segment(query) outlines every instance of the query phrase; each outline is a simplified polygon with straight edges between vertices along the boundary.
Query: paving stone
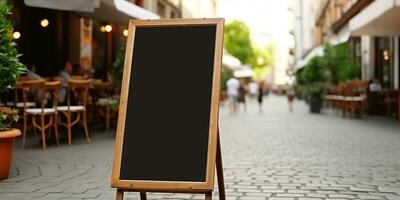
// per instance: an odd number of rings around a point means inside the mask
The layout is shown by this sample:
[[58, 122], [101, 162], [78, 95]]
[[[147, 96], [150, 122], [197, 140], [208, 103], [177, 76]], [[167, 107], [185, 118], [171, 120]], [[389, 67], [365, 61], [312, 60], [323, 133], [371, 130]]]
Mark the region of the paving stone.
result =
[[357, 196], [361, 199], [370, 200], [376, 200], [385, 199], [381, 196], [379, 196], [364, 194], [362, 194], [360, 195]]
[[383, 186], [379, 186], [378, 189], [380, 192], [393, 193], [395, 193], [400, 194], [400, 187]]
[[298, 200], [322, 200], [322, 198], [298, 198]]
[[279, 193], [275, 195], [278, 197], [304, 197], [305, 195], [304, 194], [300, 194], [288, 193]]
[[376, 191], [376, 190], [372, 188], [358, 187], [350, 187], [351, 192], [352, 191], [367, 192], [372, 192]]
[[353, 195], [343, 194], [328, 194], [328, 197], [331, 198], [335, 198], [350, 199], [354, 199], [357, 197]]

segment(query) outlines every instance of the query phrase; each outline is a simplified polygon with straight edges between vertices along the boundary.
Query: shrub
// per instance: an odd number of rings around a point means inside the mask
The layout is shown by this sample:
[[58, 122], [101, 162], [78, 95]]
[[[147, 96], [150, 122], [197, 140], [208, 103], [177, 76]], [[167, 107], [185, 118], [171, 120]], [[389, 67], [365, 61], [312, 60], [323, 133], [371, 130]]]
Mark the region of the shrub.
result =
[[7, 91], [8, 87], [14, 85], [22, 72], [26, 70], [25, 66], [21, 63], [20, 64], [19, 57], [22, 55], [17, 53], [16, 44], [13, 40], [12, 35], [13, 23], [7, 18], [11, 13], [11, 6], [7, 5], [5, 1], [0, 1], [0, 92]]

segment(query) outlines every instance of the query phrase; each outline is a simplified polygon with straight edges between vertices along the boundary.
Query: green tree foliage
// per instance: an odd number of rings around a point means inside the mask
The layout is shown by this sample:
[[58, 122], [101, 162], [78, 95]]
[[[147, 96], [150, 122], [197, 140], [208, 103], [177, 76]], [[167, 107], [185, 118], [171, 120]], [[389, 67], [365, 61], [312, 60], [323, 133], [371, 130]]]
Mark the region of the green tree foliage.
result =
[[254, 78], [257, 80], [262, 80], [266, 75], [268, 71], [267, 65], [268, 66], [269, 66], [275, 62], [275, 47], [273, 46], [268, 46], [267, 48], [263, 49], [262, 49], [258, 47], [254, 47], [253, 55], [250, 60], [250, 63], [249, 63], [252, 67], [255, 73]]
[[260, 80], [264, 78], [266, 74], [267, 70], [267, 66], [269, 66], [275, 62], [275, 50], [274, 46], [268, 46], [264, 48], [261, 48], [254, 45], [253, 44], [250, 38], [250, 31], [246, 24], [238, 20], [234, 20], [225, 26], [224, 39], [224, 46], [227, 51], [232, 55], [240, 60], [242, 64], [247, 64], [251, 66], [255, 72], [254, 78]]
[[231, 22], [225, 26], [224, 39], [224, 45], [226, 50], [232, 55], [237, 58], [243, 63], [250, 63], [254, 53], [253, 50], [252, 43], [251, 45], [250, 33], [249, 29], [246, 24], [240, 21], [236, 20]]
[[16, 47], [16, 43], [13, 41], [12, 34], [13, 25], [11, 21], [8, 17], [11, 13], [11, 6], [7, 5], [5, 1], [0, 1], [0, 92], [6, 91], [8, 86], [14, 85], [22, 72], [26, 70], [25, 66], [21, 63], [20, 64], [19, 58], [22, 54], [18, 54]]
[[360, 71], [360, 69], [351, 53], [350, 54], [349, 44], [346, 42], [333, 46], [327, 43], [324, 47], [324, 55], [323, 57], [324, 63], [330, 74], [330, 82], [335, 85], [341, 82], [358, 78]]

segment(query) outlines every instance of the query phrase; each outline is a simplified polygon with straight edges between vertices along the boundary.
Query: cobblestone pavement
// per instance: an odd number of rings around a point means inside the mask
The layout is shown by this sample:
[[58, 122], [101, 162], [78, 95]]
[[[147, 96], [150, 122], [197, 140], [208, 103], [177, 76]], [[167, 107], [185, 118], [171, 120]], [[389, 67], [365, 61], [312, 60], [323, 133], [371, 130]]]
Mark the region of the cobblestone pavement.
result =
[[[319, 115], [312, 115], [308, 113], [306, 105], [302, 102], [296, 102], [294, 114], [288, 112], [285, 98], [270, 96], [265, 101], [263, 114], [258, 113], [254, 102], [250, 102], [246, 113], [231, 115], [224, 106], [220, 113], [222, 145], [227, 196], [231, 200], [254, 200], [279, 199], [284, 200], [297, 199], [301, 200], [316, 199], [400, 199], [400, 121], [384, 118], [368, 117], [361, 119], [344, 118], [334, 113], [327, 113]], [[62, 145], [58, 147], [52, 145], [45, 151], [41, 150], [36, 138], [28, 138], [31, 144], [27, 149], [20, 149], [21, 139], [17, 140], [11, 176], [8, 180], [0, 182], [0, 199], [114, 199], [116, 190], [109, 187], [111, 164], [113, 149], [113, 132], [93, 133], [92, 144], [86, 144], [84, 138], [75, 140], [72, 146]], [[165, 194], [155, 193], [149, 195], [149, 199], [203, 199], [203, 195], [181, 194]], [[128, 193], [125, 199], [139, 199], [138, 193]]]

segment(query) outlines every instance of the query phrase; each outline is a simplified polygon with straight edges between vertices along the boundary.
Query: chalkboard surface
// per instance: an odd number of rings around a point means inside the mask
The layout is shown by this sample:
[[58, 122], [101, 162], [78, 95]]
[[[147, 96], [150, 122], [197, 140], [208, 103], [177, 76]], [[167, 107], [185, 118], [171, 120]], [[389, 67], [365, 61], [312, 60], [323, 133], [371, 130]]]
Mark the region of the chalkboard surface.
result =
[[190, 26], [181, 26], [139, 27], [135, 28], [130, 81], [126, 114], [119, 180], [172, 181], [205, 182], [206, 178], [208, 141], [209, 137], [211, 100], [213, 81], [216, 32], [216, 25], [194, 25]]

